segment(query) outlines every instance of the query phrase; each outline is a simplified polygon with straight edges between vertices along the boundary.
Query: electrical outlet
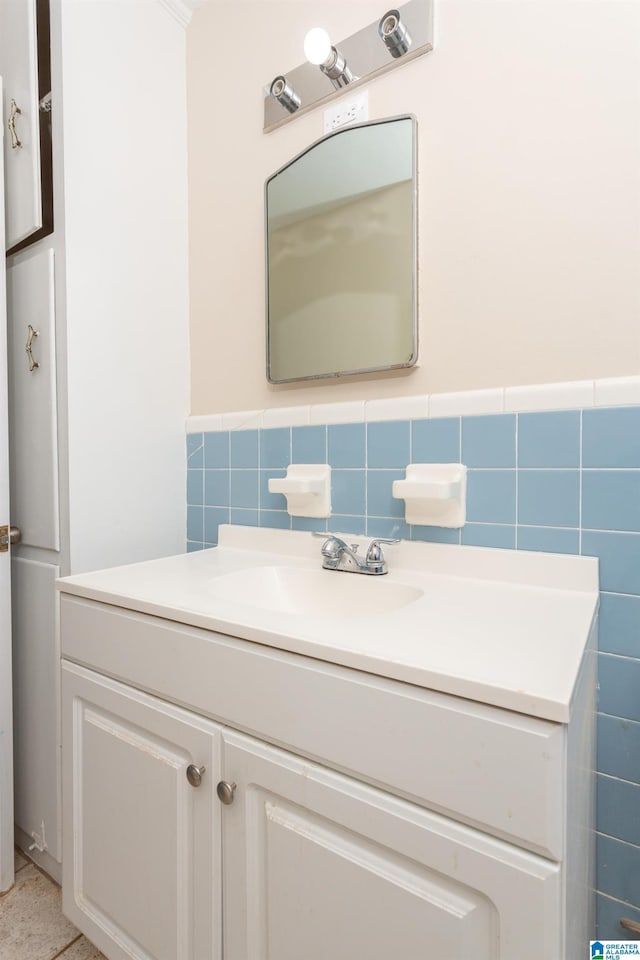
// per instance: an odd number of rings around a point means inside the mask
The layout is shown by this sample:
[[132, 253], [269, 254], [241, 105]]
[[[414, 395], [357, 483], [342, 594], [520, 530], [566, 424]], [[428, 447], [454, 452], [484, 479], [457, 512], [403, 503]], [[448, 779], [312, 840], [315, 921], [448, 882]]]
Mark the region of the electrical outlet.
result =
[[324, 111], [324, 134], [329, 133], [344, 125], [368, 121], [368, 90], [348, 97], [331, 106]]

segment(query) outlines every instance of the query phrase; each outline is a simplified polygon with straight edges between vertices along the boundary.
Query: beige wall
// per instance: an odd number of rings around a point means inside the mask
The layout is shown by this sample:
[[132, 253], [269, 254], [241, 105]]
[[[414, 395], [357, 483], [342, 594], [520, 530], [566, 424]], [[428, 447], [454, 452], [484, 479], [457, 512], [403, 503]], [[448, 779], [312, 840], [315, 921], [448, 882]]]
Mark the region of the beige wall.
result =
[[640, 4], [634, 0], [437, 0], [436, 50], [368, 84], [370, 119], [411, 112], [418, 118], [420, 196], [419, 219], [420, 356], [416, 369], [317, 385], [269, 385], [265, 379], [263, 185], [267, 176], [322, 134], [322, 107], [265, 136], [262, 132], [262, 86], [302, 62], [302, 39], [309, 26], [324, 25], [337, 40], [380, 16], [386, 8], [369, 0], [235, 0], [231, 3], [211, 0], [195, 12], [188, 34], [192, 414], [634, 374], [640, 371], [640, 44]]

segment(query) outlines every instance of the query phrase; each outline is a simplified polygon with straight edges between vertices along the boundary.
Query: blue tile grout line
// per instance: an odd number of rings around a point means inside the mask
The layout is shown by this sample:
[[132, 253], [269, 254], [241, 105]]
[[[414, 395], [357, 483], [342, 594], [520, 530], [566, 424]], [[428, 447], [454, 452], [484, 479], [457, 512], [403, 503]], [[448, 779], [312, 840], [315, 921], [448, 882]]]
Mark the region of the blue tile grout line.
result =
[[[598, 895], [609, 900], [619, 904], [624, 907], [631, 907], [637, 910], [638, 908], [634, 906], [634, 904], [628, 901], [622, 900], [610, 894], [604, 893], [598, 890]], [[625, 938], [622, 934], [618, 934], [615, 939], [618, 940], [624, 940]], [[605, 936], [603, 939], [607, 939]]]
[[[598, 713], [598, 782], [603, 802], [615, 803], [616, 819], [604, 808], [598, 815], [597, 835], [602, 859], [598, 866], [598, 896], [605, 925], [597, 934], [604, 939], [622, 936], [615, 926], [622, 910], [640, 911], [640, 892], [632, 894], [635, 904], [619, 897], [629, 872], [640, 873], [640, 808], [635, 814], [635, 788], [640, 789], [640, 705], [636, 693], [640, 672], [640, 406], [547, 411], [259, 429], [187, 435], [188, 521], [188, 551], [215, 546], [218, 522], [240, 522], [309, 530], [306, 520], [289, 517], [284, 503], [272, 508], [267, 485], [270, 476], [283, 476], [287, 466], [307, 453], [332, 465], [343, 511], [313, 525], [356, 534], [398, 535], [407, 539], [599, 556], [601, 583], [600, 650], [600, 709]], [[391, 484], [410, 462], [463, 462], [468, 455], [468, 517], [462, 531], [406, 525], [399, 502], [391, 498]], [[208, 503], [207, 498], [224, 496], [231, 506]]]
[[596, 830], [596, 836], [605, 838], [616, 842], [632, 848], [636, 848], [640, 853], [640, 844], [633, 843], [629, 841], [624, 840], [614, 835]]
[[632, 594], [615, 591], [607, 591], [601, 590], [600, 593], [605, 596], [624, 597], [638, 597], [638, 594]]
[[[615, 720], [622, 720], [626, 724], [635, 725], [640, 733], [640, 720], [635, 720], [628, 718], [622, 718], [617, 715], [609, 713], [598, 709], [597, 714], [598, 717]], [[640, 785], [640, 780], [638, 781], [630, 781]], [[601, 656], [603, 655], [600, 650], [597, 655]], [[639, 658], [626, 658], [634, 660]], [[627, 779], [625, 778], [617, 778], [620, 779]], [[602, 770], [597, 772], [603, 772]]]
[[[627, 660], [636, 660], [640, 659], [640, 657], [632, 657], [627, 655], [621, 654], [613, 653], [609, 651], [603, 651], [598, 651], [599, 656], [603, 656], [610, 657], [618, 659]], [[603, 715], [609, 715], [604, 713], [603, 713]]]
[[623, 777], [619, 777], [609, 774], [598, 772], [598, 777], [611, 781], [617, 781], [636, 787], [640, 788], [640, 784], [638, 784]]

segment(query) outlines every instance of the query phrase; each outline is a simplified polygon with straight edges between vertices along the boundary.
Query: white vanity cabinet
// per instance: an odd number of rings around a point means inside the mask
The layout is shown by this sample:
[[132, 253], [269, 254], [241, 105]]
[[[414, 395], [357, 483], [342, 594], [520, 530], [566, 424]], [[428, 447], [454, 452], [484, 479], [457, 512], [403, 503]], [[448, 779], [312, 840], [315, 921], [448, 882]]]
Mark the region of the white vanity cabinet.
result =
[[[61, 582], [64, 837], [63, 902], [65, 913], [112, 960], [371, 960], [442, 958], [446, 960], [536, 960], [541, 956], [579, 960], [593, 925], [593, 838], [594, 596], [571, 586], [565, 600], [585, 630], [566, 723], [538, 715], [558, 709], [529, 698], [535, 716], [339, 663], [301, 653], [288, 635], [257, 642], [247, 621], [225, 632], [210, 614], [195, 611], [200, 574], [207, 595], [222, 549], [76, 577]], [[200, 787], [189, 785], [188, 766], [205, 767]], [[151, 601], [148, 585], [130, 579], [150, 575], [159, 599]], [[467, 615], [478, 582], [474, 581], [461, 607]], [[246, 563], [253, 570], [265, 557], [249, 554]], [[541, 603], [561, 602], [556, 588]], [[183, 588], [180, 607], [168, 595]], [[510, 583], [504, 594], [512, 598], [519, 588]], [[236, 567], [241, 550], [227, 554]]]
[[224, 959], [265, 958], [272, 960], [350, 960], [354, 958], [420, 960], [438, 956], [444, 960], [515, 960], [528, 960], [541, 955], [560, 957], [561, 868], [382, 791], [245, 736], [224, 731], [224, 767], [226, 779], [237, 784], [233, 804], [223, 811], [223, 897]]
[[[220, 805], [214, 800], [220, 762], [220, 727], [197, 716], [73, 665], [63, 669], [65, 818], [64, 827], [64, 911], [111, 960], [136, 957], [157, 960], [220, 960]], [[188, 772], [202, 779], [196, 788], [187, 779]]]
[[[562, 872], [559, 865], [292, 753], [214, 723], [76, 665], [63, 664], [65, 823], [64, 912], [112, 960], [221, 960], [293, 960], [421, 958], [500, 960], [533, 960], [541, 954], [560, 956]], [[187, 778], [190, 766], [202, 771], [200, 785], [192, 786]], [[225, 801], [221, 802], [215, 789], [220, 782]]]

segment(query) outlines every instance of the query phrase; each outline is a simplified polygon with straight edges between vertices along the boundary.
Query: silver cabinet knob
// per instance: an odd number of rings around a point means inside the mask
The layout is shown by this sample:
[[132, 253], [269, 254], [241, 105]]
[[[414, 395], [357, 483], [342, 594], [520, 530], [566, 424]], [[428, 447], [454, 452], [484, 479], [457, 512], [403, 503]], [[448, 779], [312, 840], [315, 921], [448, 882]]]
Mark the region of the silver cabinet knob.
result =
[[217, 785], [217, 793], [218, 797], [223, 804], [228, 805], [233, 804], [234, 795], [237, 785], [235, 782], [231, 784], [225, 781], [220, 781]]
[[190, 785], [194, 787], [199, 787], [202, 782], [202, 777], [206, 770], [205, 766], [198, 767], [191, 763], [187, 768], [186, 773], [187, 779]]

